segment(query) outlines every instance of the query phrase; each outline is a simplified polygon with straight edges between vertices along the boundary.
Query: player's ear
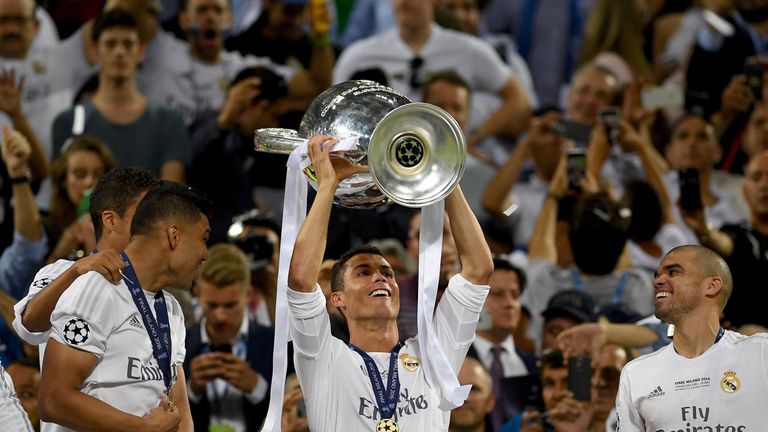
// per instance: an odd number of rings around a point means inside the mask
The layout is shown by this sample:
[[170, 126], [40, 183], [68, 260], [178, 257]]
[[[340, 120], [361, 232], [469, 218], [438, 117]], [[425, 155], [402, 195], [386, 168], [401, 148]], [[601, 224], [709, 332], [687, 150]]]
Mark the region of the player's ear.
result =
[[331, 301], [333, 305], [340, 309], [344, 309], [346, 307], [345, 304], [343, 296], [343, 292], [332, 292], [331, 295]]
[[175, 250], [178, 246], [180, 241], [180, 234], [178, 226], [174, 225], [169, 225], [166, 230], [166, 233], [169, 247], [171, 251]]

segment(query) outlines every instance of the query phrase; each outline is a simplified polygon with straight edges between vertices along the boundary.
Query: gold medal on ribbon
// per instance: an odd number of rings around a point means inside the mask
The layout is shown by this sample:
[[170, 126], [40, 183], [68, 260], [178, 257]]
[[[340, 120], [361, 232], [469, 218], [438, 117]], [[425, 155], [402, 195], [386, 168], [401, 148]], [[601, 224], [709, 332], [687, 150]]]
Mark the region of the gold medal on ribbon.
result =
[[399, 427], [394, 420], [390, 418], [391, 419], [383, 419], [379, 421], [377, 425], [376, 432], [399, 432]]
[[166, 396], [168, 400], [168, 407], [171, 411], [175, 406], [173, 394], [171, 388], [167, 388], [166, 392]]

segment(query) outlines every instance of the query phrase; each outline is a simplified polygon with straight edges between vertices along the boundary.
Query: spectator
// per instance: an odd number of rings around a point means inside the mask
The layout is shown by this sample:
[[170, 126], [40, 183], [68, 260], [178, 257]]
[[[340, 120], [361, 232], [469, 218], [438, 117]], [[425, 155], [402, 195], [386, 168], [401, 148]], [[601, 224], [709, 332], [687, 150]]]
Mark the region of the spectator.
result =
[[502, 62], [492, 48], [477, 38], [441, 28], [433, 23], [435, 0], [416, 2], [404, 0], [392, 0], [398, 27], [382, 34], [356, 43], [346, 49], [340, 57], [334, 72], [334, 83], [345, 81], [357, 71], [377, 67], [383, 68], [391, 87], [414, 100], [420, 100], [426, 75], [437, 71], [453, 69], [468, 82], [473, 92], [486, 92], [498, 95], [503, 101], [501, 107], [469, 134], [468, 144], [470, 148], [478, 144], [483, 139], [490, 136], [513, 137], [525, 130], [530, 116], [530, 102], [519, 82]]
[[245, 254], [234, 245], [220, 244], [210, 248], [209, 257], [202, 270], [199, 283], [196, 289], [196, 297], [203, 310], [203, 320], [189, 329], [186, 340], [185, 374], [189, 377], [188, 391], [195, 429], [201, 431], [225, 427], [237, 430], [257, 430], [263, 421], [267, 410], [269, 383], [265, 377], [272, 377], [273, 330], [248, 319], [246, 312], [250, 282], [250, 266]]
[[492, 428], [486, 417], [492, 411], [496, 401], [492, 387], [491, 377], [487, 369], [476, 359], [469, 357], [464, 360], [458, 376], [459, 383], [463, 385], [473, 385], [468, 398], [462, 406], [452, 410], [448, 432], [482, 432], [498, 429]]
[[491, 288], [484, 307], [491, 318], [480, 323], [474, 340], [467, 355], [478, 359], [490, 374], [491, 388], [495, 401], [494, 408], [489, 414], [488, 422], [496, 431], [508, 419], [524, 410], [529, 396], [539, 380], [538, 373], [534, 357], [515, 346], [513, 335], [520, 321], [521, 309], [519, 298], [525, 283], [525, 277], [523, 271], [507, 261], [497, 257], [494, 261], [494, 269], [489, 282]]
[[558, 347], [557, 338], [564, 331], [581, 324], [590, 323], [595, 322], [596, 307], [593, 299], [589, 294], [575, 290], [566, 290], [553, 295], [550, 299], [545, 310], [541, 314], [543, 321], [543, 325], [541, 339], [541, 350], [545, 351]]
[[728, 224], [718, 229], [712, 225], [706, 212], [698, 211], [681, 211], [684, 221], [697, 236], [701, 244], [715, 251], [725, 258], [732, 270], [735, 287], [732, 297], [724, 311], [724, 320], [734, 327], [752, 323], [768, 327], [768, 319], [760, 306], [764, 293], [755, 282], [768, 275], [768, 206], [768, 150], [764, 150], [752, 158], [747, 166], [743, 188], [743, 195], [750, 209], [750, 218], [740, 225]]
[[[718, 228], [725, 224], [737, 224], [747, 219], [749, 212], [741, 192], [743, 178], [713, 169], [715, 165], [722, 155], [722, 151], [715, 138], [712, 126], [702, 117], [688, 115], [679, 121], [673, 129], [672, 135], [666, 149], [666, 156], [671, 169], [664, 177], [666, 188], [672, 202], [677, 202], [680, 196], [680, 187], [679, 170], [694, 168], [698, 170], [701, 198], [708, 221]], [[687, 243], [692, 244], [698, 243], [695, 234], [684, 224], [679, 210], [674, 208], [675, 220], [685, 231]]]
[[94, 24], [91, 34], [98, 60], [101, 65], [99, 73], [99, 86], [93, 99], [61, 113], [54, 122], [54, 155], [58, 156], [63, 150], [65, 140], [74, 135], [87, 134], [102, 139], [113, 152], [118, 166], [144, 166], [163, 179], [183, 182], [185, 178], [185, 163], [188, 152], [188, 139], [184, 124], [178, 113], [152, 104], [138, 91], [136, 80], [136, 70], [145, 50], [140, 43], [139, 23], [131, 14], [119, 9], [113, 9], [100, 15]]
[[[25, 412], [26, 412], [30, 422], [35, 431], [40, 431], [40, 420], [37, 405], [37, 398], [40, 379], [40, 367], [37, 359], [29, 357], [22, 357], [8, 367], [6, 371], [12, 381], [18, 397]], [[7, 427], [9, 427], [7, 423], [2, 423]]]
[[48, 258], [48, 264], [60, 258], [75, 260], [82, 257], [93, 249], [96, 240], [87, 210], [89, 202], [91, 189], [96, 185], [100, 178], [115, 167], [115, 161], [111, 151], [102, 141], [91, 137], [81, 136], [72, 139], [52, 166], [53, 196], [50, 215], [47, 225], [51, 248]]

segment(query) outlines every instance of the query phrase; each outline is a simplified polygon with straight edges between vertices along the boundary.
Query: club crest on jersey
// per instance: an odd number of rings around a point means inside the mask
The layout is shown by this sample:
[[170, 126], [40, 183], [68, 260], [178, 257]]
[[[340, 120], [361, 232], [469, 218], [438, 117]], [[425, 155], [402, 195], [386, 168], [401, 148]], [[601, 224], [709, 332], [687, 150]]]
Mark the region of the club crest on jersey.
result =
[[724, 371], [724, 375], [720, 382], [720, 386], [723, 391], [727, 393], [734, 393], [738, 391], [740, 387], [740, 381], [737, 376], [735, 371], [729, 370], [725, 372]]
[[72, 345], [81, 345], [87, 341], [90, 333], [90, 329], [88, 323], [84, 320], [78, 317], [71, 319], [64, 325], [63, 331], [63, 335], [66, 342]]
[[33, 70], [36, 75], [41, 75], [45, 73], [46, 69], [44, 65], [40, 62], [35, 60], [31, 64]]
[[406, 352], [399, 357], [404, 368], [405, 369], [410, 372], [417, 370], [421, 363], [420, 358], [413, 356], [409, 356]]

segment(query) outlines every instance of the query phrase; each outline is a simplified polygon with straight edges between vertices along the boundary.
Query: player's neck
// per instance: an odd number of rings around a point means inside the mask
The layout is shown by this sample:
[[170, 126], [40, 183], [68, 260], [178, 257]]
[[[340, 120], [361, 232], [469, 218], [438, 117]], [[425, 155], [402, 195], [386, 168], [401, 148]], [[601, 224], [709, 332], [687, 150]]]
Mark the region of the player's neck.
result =
[[98, 102], [112, 106], [122, 106], [134, 102], [144, 99], [138, 90], [134, 79], [117, 80], [113, 79], [106, 79], [98, 88], [93, 98], [94, 103]]
[[488, 330], [478, 330], [477, 335], [490, 342], [497, 345], [501, 344], [506, 338], [510, 336], [509, 332], [504, 330], [496, 329], [492, 328]]
[[350, 343], [356, 346], [366, 352], [390, 352], [399, 339], [399, 335], [396, 320], [348, 320], [350, 335]]
[[674, 348], [679, 355], [690, 359], [698, 357], [709, 349], [714, 343], [717, 335], [720, 329], [719, 321], [717, 315], [709, 317], [703, 316], [694, 312], [690, 314], [675, 324], [673, 343]]
[[167, 286], [164, 276], [166, 269], [164, 265], [158, 267], [158, 263], [163, 263], [165, 262], [159, 254], [157, 246], [145, 244], [141, 240], [131, 242], [124, 250], [129, 259], [138, 279], [138, 282], [143, 290], [151, 292], [158, 292], [162, 289]]

